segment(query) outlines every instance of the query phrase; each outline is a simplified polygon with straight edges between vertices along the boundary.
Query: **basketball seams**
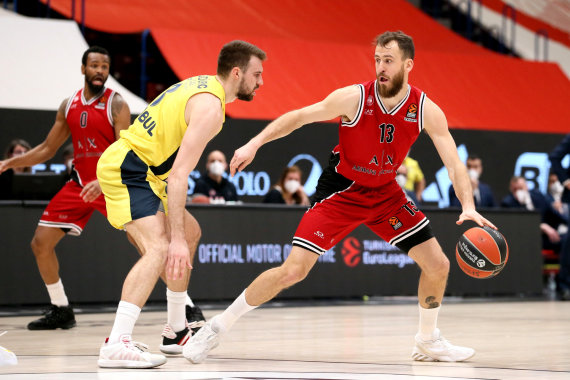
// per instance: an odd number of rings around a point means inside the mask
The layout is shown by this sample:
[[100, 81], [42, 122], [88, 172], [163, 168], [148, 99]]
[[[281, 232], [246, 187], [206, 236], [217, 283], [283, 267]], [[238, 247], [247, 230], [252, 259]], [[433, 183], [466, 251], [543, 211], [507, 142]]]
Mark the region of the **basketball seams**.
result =
[[[502, 261], [500, 250], [492, 235], [487, 231], [479, 227], [475, 227], [465, 232], [464, 237], [468, 239], [472, 245], [476, 247], [479, 252], [490, 262], [496, 265], [500, 264]], [[484, 233], [487, 238], [482, 241], [479, 241], [476, 236], [472, 236], [478, 233]], [[483, 251], [487, 253], [483, 255]]]
[[[499, 232], [491, 229], [485, 226], [484, 228], [478, 227], [473, 227], [462, 234], [456, 246], [456, 258], [458, 265], [463, 272], [472, 277], [481, 279], [491, 278], [497, 275], [504, 267], [508, 258], [508, 245], [503, 235]], [[490, 256], [497, 258], [499, 261], [489, 259]]]

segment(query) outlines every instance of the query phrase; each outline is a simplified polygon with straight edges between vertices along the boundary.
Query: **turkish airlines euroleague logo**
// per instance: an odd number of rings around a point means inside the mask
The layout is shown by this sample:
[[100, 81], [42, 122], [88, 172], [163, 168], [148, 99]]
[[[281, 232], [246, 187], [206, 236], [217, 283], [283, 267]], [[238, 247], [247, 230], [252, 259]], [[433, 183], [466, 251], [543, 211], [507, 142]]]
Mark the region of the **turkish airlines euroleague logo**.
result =
[[349, 237], [344, 240], [342, 245], [341, 252], [344, 261], [346, 265], [350, 267], [354, 267], [360, 263], [361, 259], [361, 254], [362, 250], [360, 241], [353, 237]]

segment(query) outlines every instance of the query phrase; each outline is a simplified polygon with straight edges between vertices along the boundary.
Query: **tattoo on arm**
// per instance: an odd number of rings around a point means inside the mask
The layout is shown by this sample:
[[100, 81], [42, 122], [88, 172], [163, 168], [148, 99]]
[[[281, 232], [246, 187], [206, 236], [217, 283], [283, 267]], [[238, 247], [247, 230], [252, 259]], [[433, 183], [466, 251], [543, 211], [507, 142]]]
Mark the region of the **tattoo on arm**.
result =
[[113, 120], [116, 121], [119, 115], [125, 104], [124, 100], [123, 99], [119, 94], [115, 94], [115, 95], [112, 102], [111, 108]]
[[436, 308], [440, 306], [441, 305], [437, 302], [435, 297], [433, 296], [429, 296], [425, 298], [425, 303], [428, 304], [428, 308], [430, 309], [432, 308]]

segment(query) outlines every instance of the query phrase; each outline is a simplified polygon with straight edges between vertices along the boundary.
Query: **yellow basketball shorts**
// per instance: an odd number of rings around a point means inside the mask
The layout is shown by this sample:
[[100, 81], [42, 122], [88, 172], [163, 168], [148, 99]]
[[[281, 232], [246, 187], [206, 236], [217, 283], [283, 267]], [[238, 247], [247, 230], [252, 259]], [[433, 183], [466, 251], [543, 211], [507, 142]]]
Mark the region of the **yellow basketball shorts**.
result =
[[156, 214], [162, 201], [165, 211], [167, 207], [166, 182], [157, 178], [150, 170], [148, 165], [142, 161], [123, 139], [119, 139], [105, 150], [98, 162], [97, 169], [97, 177], [106, 201], [107, 218], [112, 226], [118, 229], [123, 229], [125, 224], [131, 221]]

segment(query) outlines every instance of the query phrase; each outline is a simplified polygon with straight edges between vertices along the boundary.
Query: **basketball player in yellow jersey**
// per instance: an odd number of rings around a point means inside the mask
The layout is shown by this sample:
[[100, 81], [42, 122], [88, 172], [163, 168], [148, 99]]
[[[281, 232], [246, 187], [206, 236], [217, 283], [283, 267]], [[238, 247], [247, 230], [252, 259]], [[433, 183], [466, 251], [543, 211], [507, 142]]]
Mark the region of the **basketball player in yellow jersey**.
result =
[[138, 343], [132, 341], [131, 335], [140, 311], [155, 285], [160, 274], [166, 270], [168, 321], [163, 336], [161, 351], [171, 354], [182, 353], [182, 347], [192, 334], [185, 322], [185, 301], [192, 260], [200, 234], [198, 223], [185, 208], [188, 176], [195, 167], [207, 143], [221, 130], [225, 117], [225, 104], [237, 99], [251, 101], [257, 88], [263, 84], [262, 73], [266, 54], [255, 46], [243, 41], [232, 41], [223, 47], [218, 58], [217, 76], [203, 75], [187, 79], [172, 86], [154, 100], [126, 131], [122, 132], [119, 139], [107, 149], [98, 162], [97, 176], [106, 200], [108, 219], [115, 228], [126, 229], [143, 254], [126, 277], [112, 332], [100, 349], [99, 366], [110, 368], [149, 368], [165, 364], [165, 356], [145, 352]]

